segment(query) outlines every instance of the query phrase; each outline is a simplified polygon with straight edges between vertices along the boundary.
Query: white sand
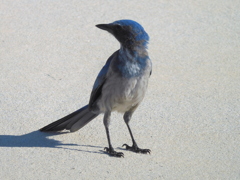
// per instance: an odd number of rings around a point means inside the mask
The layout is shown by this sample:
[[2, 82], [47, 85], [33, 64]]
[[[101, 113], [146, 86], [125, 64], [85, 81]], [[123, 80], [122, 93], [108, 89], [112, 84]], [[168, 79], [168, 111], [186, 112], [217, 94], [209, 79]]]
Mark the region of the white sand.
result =
[[[0, 82], [1, 86], [0, 97], [0, 116], [1, 120], [0, 133], [0, 178], [4, 180], [15, 179], [151, 179], [240, 179], [240, 45], [240, 1], [235, 0], [169, 1], [84, 1], [4, 1], [0, 2]], [[94, 27], [97, 23], [106, 23], [125, 18], [135, 20], [142, 24], [151, 37], [149, 51], [153, 64], [153, 70], [147, 94], [142, 104], [133, 116], [131, 125], [137, 141], [140, 147], [152, 149], [152, 155], [143, 155], [130, 152], [120, 149], [123, 143], [132, 144], [121, 114], [113, 114], [111, 128], [112, 142], [116, 150], [124, 152], [125, 158], [120, 159], [110, 157], [103, 152], [103, 148], [108, 145], [101, 116], [77, 133], [55, 134], [48, 134], [37, 131], [41, 127], [79, 108], [88, 102], [92, 85], [100, 69], [108, 58], [119, 46], [118, 42], [110, 35]]]

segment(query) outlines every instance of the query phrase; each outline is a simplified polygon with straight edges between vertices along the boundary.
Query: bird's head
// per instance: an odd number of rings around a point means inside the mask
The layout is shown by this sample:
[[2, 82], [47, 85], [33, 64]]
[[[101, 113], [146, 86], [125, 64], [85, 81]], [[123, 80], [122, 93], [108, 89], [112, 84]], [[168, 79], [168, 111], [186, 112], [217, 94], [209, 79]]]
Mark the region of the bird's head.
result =
[[136, 47], [140, 47], [147, 48], [148, 40], [149, 42], [149, 37], [142, 26], [138, 23], [132, 20], [119, 20], [109, 24], [99, 24], [95, 26], [106, 31], [107, 31], [113, 35], [121, 44], [124, 47], [129, 49], [133, 49]]

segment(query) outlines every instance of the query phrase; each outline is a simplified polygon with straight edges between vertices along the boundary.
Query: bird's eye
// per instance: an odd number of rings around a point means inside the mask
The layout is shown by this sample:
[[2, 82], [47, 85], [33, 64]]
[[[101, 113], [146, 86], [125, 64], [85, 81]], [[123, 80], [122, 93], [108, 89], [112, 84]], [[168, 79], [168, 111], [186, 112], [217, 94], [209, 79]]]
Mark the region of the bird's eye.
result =
[[118, 25], [115, 26], [116, 30], [122, 30], [122, 26]]

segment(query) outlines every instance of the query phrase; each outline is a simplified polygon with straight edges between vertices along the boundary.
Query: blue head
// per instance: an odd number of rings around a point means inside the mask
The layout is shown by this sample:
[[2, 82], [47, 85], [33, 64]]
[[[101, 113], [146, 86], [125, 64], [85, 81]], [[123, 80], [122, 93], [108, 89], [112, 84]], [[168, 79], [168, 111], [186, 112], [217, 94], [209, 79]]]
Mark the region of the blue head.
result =
[[129, 49], [133, 49], [136, 47], [140, 47], [147, 48], [148, 40], [149, 42], [149, 37], [142, 26], [138, 23], [132, 20], [119, 20], [109, 24], [101, 24], [95, 25], [99, 28], [107, 31], [113, 35], [121, 44], [124, 47]]

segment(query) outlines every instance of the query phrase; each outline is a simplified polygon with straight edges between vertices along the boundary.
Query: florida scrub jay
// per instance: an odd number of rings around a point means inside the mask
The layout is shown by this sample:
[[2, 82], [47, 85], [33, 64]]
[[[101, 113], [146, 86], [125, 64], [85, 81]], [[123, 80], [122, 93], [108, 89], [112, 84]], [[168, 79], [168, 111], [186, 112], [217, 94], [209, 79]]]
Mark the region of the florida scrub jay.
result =
[[89, 104], [74, 112], [40, 129], [42, 131], [60, 131], [66, 129], [72, 132], [77, 131], [96, 117], [101, 113], [105, 113], [103, 120], [106, 131], [109, 146], [104, 148], [110, 156], [121, 157], [125, 155], [121, 152], [116, 152], [112, 146], [110, 138], [109, 127], [111, 112], [116, 111], [124, 113], [123, 117], [129, 131], [133, 144], [132, 146], [125, 144], [126, 149], [134, 152], [146, 154], [152, 152], [148, 149], [143, 149], [139, 148], [134, 138], [131, 130], [129, 124], [133, 113], [141, 102], [142, 101], [148, 86], [148, 80], [152, 71], [152, 64], [147, 51], [147, 46], [149, 39], [149, 37], [142, 26], [136, 22], [131, 20], [121, 20], [108, 24], [98, 24], [97, 27], [110, 33], [120, 42], [120, 49], [113, 53], [109, 58], [104, 66], [99, 73], [94, 83], [89, 102]]

